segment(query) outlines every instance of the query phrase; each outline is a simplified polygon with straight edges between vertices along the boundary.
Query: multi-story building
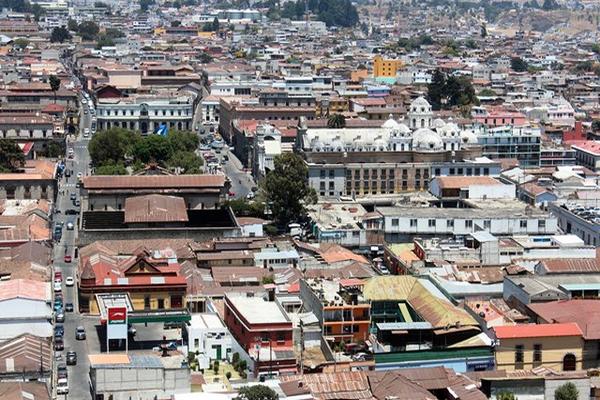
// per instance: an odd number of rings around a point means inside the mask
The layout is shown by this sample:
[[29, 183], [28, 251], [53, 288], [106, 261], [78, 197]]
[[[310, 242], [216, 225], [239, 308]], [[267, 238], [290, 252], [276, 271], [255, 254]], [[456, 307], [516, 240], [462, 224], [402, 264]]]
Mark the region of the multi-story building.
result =
[[575, 322], [569, 323], [533, 324], [526, 324], [494, 327], [493, 331], [497, 341], [495, 352], [497, 370], [512, 371], [544, 367], [557, 371], [573, 371], [582, 369], [583, 353], [584, 344], [582, 331]]
[[578, 165], [584, 166], [596, 172], [600, 170], [600, 142], [594, 141], [585, 141], [581, 142], [577, 142], [571, 146], [571, 149], [575, 151], [575, 158]]
[[538, 167], [540, 162], [541, 140], [541, 130], [536, 127], [529, 127], [525, 126], [521, 127], [503, 126], [502, 127], [490, 128], [478, 127], [471, 132], [476, 135], [478, 143], [482, 146], [482, 155], [494, 159], [504, 159], [509, 158], [518, 159], [520, 166], [525, 168]]
[[176, 97], [166, 97], [154, 96], [149, 97], [139, 96], [116, 98], [98, 99], [97, 106], [97, 125], [99, 130], [109, 129], [113, 127], [117, 127], [139, 131], [143, 134], [147, 134], [156, 132], [163, 127], [173, 130], [191, 130], [194, 111], [194, 101], [190, 96], [180, 95]]
[[382, 56], [378, 55], [373, 58], [373, 77], [378, 78], [395, 78], [399, 69], [403, 66], [402, 61], [397, 59], [384, 59]]
[[165, 257], [157, 257], [144, 249], [129, 257], [119, 257], [116, 252], [101, 245], [93, 244], [81, 249], [78, 270], [78, 291], [79, 299], [78, 303], [81, 311], [99, 315], [100, 310], [95, 294], [128, 293], [134, 311], [166, 310], [173, 309], [179, 310], [183, 308], [187, 285], [186, 279], [180, 272], [180, 265]]
[[248, 357], [255, 376], [259, 376], [267, 374], [293, 374], [297, 372], [296, 360], [293, 349], [293, 324], [279, 303], [258, 297], [226, 293], [225, 298], [224, 320], [227, 327], [236, 341], [238, 346], [246, 354], [241, 354], [242, 358]]
[[200, 368], [205, 369], [210, 368], [210, 362], [216, 360], [226, 360], [231, 354], [231, 335], [219, 317], [216, 313], [200, 313], [192, 315], [191, 320], [185, 327], [189, 351], [198, 354], [197, 358], [199, 361]]
[[583, 201], [581, 204], [560, 202], [561, 203], [549, 203], [549, 209], [558, 220], [558, 226], [566, 233], [574, 234], [583, 239], [586, 244], [595, 246], [600, 245], [600, 214], [597, 210], [595, 199], [591, 204], [587, 205]]
[[326, 340], [336, 343], [344, 342], [349, 343], [365, 342], [369, 336], [370, 318], [370, 304], [362, 297], [362, 289], [364, 281], [357, 279], [327, 280], [323, 279], [300, 280], [300, 294], [305, 309], [314, 313], [321, 326], [323, 335]]
[[539, 235], [556, 233], [558, 228], [557, 219], [548, 213], [524, 204], [516, 200], [471, 200], [465, 208], [447, 208], [404, 206], [388, 207], [378, 207], [377, 212], [381, 215], [380, 224], [387, 242], [401, 242], [405, 240], [411, 240], [415, 236], [440, 236], [466, 235], [482, 230], [487, 231], [494, 235], [503, 236], [519, 234], [532, 234]]

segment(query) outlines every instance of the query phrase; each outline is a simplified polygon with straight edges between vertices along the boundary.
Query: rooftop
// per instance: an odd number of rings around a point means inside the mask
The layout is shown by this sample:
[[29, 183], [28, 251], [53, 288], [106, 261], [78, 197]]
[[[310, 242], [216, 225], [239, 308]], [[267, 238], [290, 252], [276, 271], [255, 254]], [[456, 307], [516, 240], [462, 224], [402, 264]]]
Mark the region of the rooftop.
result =
[[283, 310], [274, 302], [270, 302], [261, 297], [249, 297], [238, 294], [226, 294], [226, 298], [241, 315], [245, 319], [252, 324], [286, 323], [290, 323], [289, 319]]
[[504, 326], [497, 326], [493, 328], [496, 336], [499, 339], [512, 339], [529, 338], [544, 337], [583, 336], [582, 331], [576, 323], [557, 323], [555, 324], [528, 324]]
[[184, 188], [213, 187], [223, 187], [225, 182], [225, 175], [216, 175], [204, 174], [202, 175], [150, 175], [128, 176], [87, 176], [82, 179], [83, 187], [88, 190], [97, 190], [106, 189], [110, 190], [121, 189], [148, 189], [171, 188], [175, 189]]

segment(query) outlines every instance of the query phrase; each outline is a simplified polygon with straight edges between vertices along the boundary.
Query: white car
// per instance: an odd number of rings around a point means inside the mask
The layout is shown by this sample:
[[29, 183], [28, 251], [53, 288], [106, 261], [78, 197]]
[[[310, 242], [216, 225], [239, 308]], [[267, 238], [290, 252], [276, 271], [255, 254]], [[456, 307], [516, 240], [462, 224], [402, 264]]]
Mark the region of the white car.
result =
[[54, 282], [54, 291], [56, 292], [60, 292], [62, 291], [62, 287], [60, 282]]
[[71, 287], [74, 285], [74, 278], [70, 276], [66, 278], [65, 282], [66, 286]]
[[78, 173], [77, 174], [77, 178], [79, 179], [83, 177], [81, 176], [83, 176], [81, 172], [80, 172]]
[[74, 230], [74, 224], [72, 222], [69, 222], [66, 224], [67, 230]]
[[65, 395], [69, 393], [69, 391], [68, 382], [66, 378], [62, 378], [57, 380], [57, 394], [63, 394]]
[[81, 100], [82, 105], [83, 104], [87, 104], [87, 100], [84, 98], [82, 99]]

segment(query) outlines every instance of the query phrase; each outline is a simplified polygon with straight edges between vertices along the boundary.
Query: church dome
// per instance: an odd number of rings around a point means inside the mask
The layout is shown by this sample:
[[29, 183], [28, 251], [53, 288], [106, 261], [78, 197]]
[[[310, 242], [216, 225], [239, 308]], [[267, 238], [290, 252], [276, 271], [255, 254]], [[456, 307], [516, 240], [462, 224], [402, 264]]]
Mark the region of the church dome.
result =
[[418, 151], [435, 151], [443, 149], [443, 142], [438, 133], [426, 128], [416, 130], [413, 136], [413, 148]]
[[424, 97], [420, 96], [411, 103], [410, 108], [411, 112], [414, 113], [426, 113], [431, 112], [431, 106], [430, 104]]
[[382, 125], [382, 128], [387, 129], [397, 129], [400, 124], [392, 118], [392, 117], [391, 113], [390, 116], [388, 120]]
[[465, 130], [460, 133], [460, 136], [463, 143], [470, 144], [476, 144], [478, 143], [478, 139], [476, 134], [475, 133], [471, 131]]
[[433, 128], [438, 129], [443, 127], [447, 124], [442, 120], [443, 119], [437, 118], [433, 121], [432, 126]]

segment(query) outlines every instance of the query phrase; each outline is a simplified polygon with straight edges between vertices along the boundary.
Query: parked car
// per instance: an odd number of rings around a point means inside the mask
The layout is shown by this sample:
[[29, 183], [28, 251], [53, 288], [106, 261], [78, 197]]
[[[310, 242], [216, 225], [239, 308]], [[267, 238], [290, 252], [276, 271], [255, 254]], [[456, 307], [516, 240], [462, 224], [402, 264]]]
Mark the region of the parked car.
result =
[[55, 322], [60, 323], [64, 323], [65, 319], [64, 313], [61, 311], [59, 312], [57, 312], [55, 318]]
[[74, 278], [70, 276], [66, 278], [65, 282], [66, 286], [70, 287], [74, 285]]
[[77, 215], [78, 213], [78, 211], [74, 209], [67, 209], [65, 212], [66, 215]]
[[75, 335], [77, 340], [85, 340], [86, 338], [85, 328], [82, 326], [78, 326], [76, 329], [76, 333]]
[[58, 292], [62, 291], [62, 286], [60, 282], [54, 282], [54, 292]]
[[76, 192], [75, 194], [74, 192], [70, 194], [70, 200], [72, 201], [76, 200], [77, 197]]
[[64, 258], [64, 262], [67, 263], [71, 263], [72, 261], [72, 256], [70, 255], [65, 255]]
[[59, 336], [64, 336], [64, 327], [61, 323], [61, 325], [56, 324], [54, 328], [55, 336], [57, 335], [55, 334], [59, 334]]
[[60, 351], [64, 350], [64, 343], [62, 337], [60, 338], [55, 339], [54, 344], [54, 350], [56, 351]]
[[67, 395], [69, 392], [68, 382], [67, 378], [60, 378], [62, 379], [58, 379], [56, 388], [57, 394], [62, 395]]
[[59, 364], [57, 367], [57, 375], [58, 379], [64, 379], [68, 378], [68, 373], [67, 366], [64, 364]]
[[76, 365], [77, 363], [77, 355], [75, 351], [68, 351], [66, 355], [66, 364], [69, 365]]
[[72, 222], [68, 222], [66, 226], [67, 226], [67, 230], [74, 230], [74, 224]]

